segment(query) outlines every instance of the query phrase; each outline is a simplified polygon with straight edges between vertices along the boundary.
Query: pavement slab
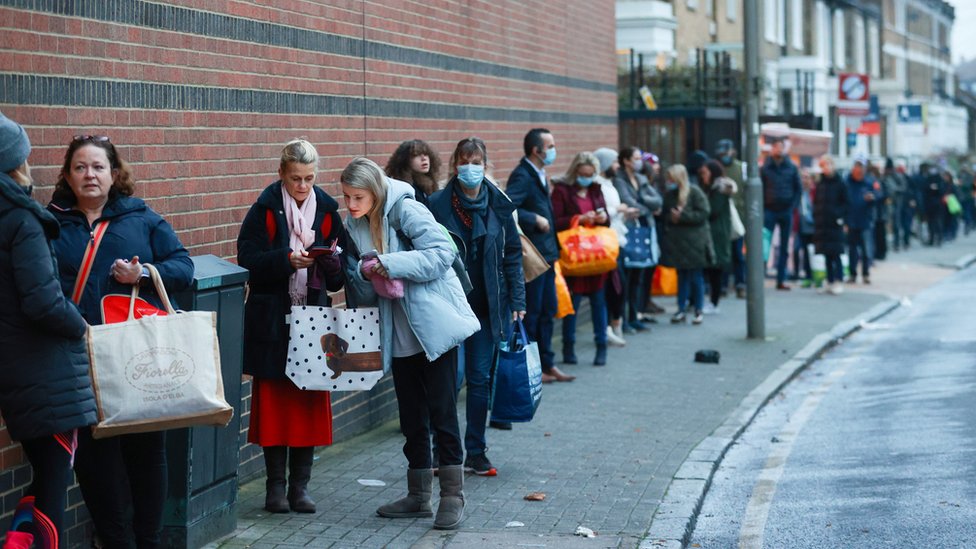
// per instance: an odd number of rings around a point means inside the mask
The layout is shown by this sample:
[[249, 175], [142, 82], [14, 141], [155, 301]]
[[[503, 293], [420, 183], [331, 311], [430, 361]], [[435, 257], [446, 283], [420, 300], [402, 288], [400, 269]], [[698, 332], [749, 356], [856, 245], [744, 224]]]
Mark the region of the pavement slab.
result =
[[[753, 394], [757, 387], [776, 388], [790, 378], [766, 380], [792, 359], [798, 367], [819, 352], [812, 344], [825, 345], [860, 325], [855, 318], [882, 303], [909, 296], [955, 271], [957, 261], [974, 252], [976, 240], [968, 237], [937, 250], [925, 248], [895, 254], [875, 268], [871, 286], [849, 286], [842, 296], [819, 295], [813, 289], [766, 290], [766, 340], [746, 340], [745, 301], [733, 298], [721, 301], [719, 314], [707, 316], [703, 325], [671, 325], [663, 314], [649, 333], [628, 336], [626, 348], [611, 348], [607, 367], [589, 366], [594, 351], [587, 324], [579, 323], [578, 364], [559, 367], [578, 376], [575, 382], [544, 385], [542, 404], [532, 423], [515, 425], [513, 431], [488, 430], [489, 456], [499, 473], [497, 477], [466, 476], [466, 516], [457, 532], [434, 532], [431, 519], [386, 520], [375, 515], [377, 506], [404, 495], [406, 464], [401, 452], [403, 441], [395, 421], [318, 452], [310, 488], [319, 512], [309, 515], [275, 515], [263, 512], [264, 478], [240, 486], [238, 531], [207, 548], [320, 547], [417, 547], [421, 548], [500, 547], [680, 547], [679, 538], [668, 537], [688, 520], [669, 516], [666, 523], [651, 522], [680, 469], [683, 483], [697, 483], [699, 494], [706, 466], [685, 461], [716, 463], [736, 433], [726, 425], [732, 415], [745, 422], [765, 400]], [[694, 363], [694, 351], [708, 348], [721, 352], [720, 364]], [[573, 535], [579, 525], [597, 532], [596, 539]], [[545, 492], [545, 501], [524, 501], [529, 492]], [[659, 297], [655, 301], [673, 311], [675, 298]], [[386, 486], [363, 486], [358, 479], [382, 480]], [[698, 503], [665, 507], [687, 512]], [[525, 525], [505, 528], [513, 520]], [[463, 401], [458, 414], [463, 428]], [[835, 327], [850, 319], [843, 331]]]

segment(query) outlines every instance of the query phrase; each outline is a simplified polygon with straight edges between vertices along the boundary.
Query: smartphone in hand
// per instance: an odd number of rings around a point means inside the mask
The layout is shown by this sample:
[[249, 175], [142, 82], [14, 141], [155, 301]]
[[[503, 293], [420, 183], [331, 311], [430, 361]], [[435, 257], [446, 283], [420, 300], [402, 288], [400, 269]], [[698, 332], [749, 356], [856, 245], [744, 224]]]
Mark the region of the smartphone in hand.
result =
[[337, 245], [337, 240], [334, 240], [330, 246], [313, 246], [306, 250], [308, 258], [316, 258], [323, 255], [329, 256], [338, 254], [342, 252]]

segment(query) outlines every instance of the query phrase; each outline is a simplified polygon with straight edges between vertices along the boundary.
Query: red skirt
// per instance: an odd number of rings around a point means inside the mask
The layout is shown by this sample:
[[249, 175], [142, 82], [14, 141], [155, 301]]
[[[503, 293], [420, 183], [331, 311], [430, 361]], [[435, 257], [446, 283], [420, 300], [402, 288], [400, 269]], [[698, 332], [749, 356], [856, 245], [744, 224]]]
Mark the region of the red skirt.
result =
[[321, 391], [301, 391], [288, 379], [262, 379], [254, 377], [252, 381], [252, 391], [248, 442], [262, 446], [280, 446], [299, 447], [332, 445], [332, 418], [330, 393]]

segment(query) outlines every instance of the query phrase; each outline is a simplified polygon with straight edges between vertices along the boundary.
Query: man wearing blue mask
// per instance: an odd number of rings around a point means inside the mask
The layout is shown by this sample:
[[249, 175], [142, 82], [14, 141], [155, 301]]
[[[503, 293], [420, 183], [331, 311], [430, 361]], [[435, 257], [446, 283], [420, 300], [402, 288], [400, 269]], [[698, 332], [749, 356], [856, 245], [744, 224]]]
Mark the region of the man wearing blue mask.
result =
[[[552, 265], [559, 257], [559, 246], [555, 235], [549, 183], [545, 169], [556, 160], [555, 140], [551, 132], [544, 128], [533, 128], [525, 136], [523, 142], [524, 157], [512, 172], [507, 182], [506, 192], [517, 209], [518, 222], [524, 233], [547, 261]], [[543, 382], [572, 381], [575, 376], [565, 374], [555, 367], [551, 341], [557, 305], [554, 269], [549, 270], [525, 285], [526, 299], [525, 326], [529, 337], [538, 343], [543, 373]]]
[[[736, 191], [732, 198], [735, 207], [740, 219], [744, 221], [746, 217], [744, 171], [742, 162], [737, 159], [734, 144], [731, 139], [720, 139], [717, 144], [715, 154], [724, 167], [726, 175], [736, 183]], [[745, 276], [746, 272], [745, 258], [743, 253], [744, 241], [744, 235], [732, 241], [732, 270], [737, 298], [745, 298], [746, 286]], [[723, 281], [723, 287], [727, 287], [727, 275]]]

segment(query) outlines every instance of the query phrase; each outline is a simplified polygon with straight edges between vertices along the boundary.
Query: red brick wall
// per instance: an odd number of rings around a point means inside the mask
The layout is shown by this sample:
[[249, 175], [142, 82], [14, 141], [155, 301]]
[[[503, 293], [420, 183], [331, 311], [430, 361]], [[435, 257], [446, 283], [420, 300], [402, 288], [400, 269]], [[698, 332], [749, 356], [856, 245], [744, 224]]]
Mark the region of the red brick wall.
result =
[[[560, 156], [550, 173], [561, 173], [575, 152], [616, 144], [614, 4], [611, 0], [553, 2], [538, 0], [355, 0], [254, 2], [241, 0], [180, 0], [163, 4], [132, 0], [105, 2], [62, 2], [54, 0], [0, 0], [0, 110], [26, 127], [35, 147], [30, 160], [38, 186], [37, 199], [47, 201], [67, 143], [74, 134], [108, 134], [134, 168], [138, 194], [171, 222], [192, 254], [213, 254], [233, 260], [240, 221], [260, 190], [275, 179], [278, 152], [284, 141], [306, 135], [323, 157], [320, 186], [337, 197], [337, 175], [352, 157], [365, 154], [382, 164], [400, 141], [419, 137], [432, 143], [446, 161], [457, 140], [475, 134], [486, 140], [497, 178], [503, 180], [521, 156], [522, 137], [530, 127], [545, 126], [553, 130]], [[12, 467], [23, 460], [19, 450], [0, 429], [0, 512], [8, 512], [25, 479], [14, 480]], [[336, 408], [355, 425], [370, 413], [366, 402], [336, 399]]]

